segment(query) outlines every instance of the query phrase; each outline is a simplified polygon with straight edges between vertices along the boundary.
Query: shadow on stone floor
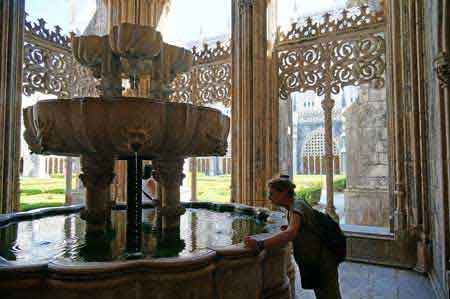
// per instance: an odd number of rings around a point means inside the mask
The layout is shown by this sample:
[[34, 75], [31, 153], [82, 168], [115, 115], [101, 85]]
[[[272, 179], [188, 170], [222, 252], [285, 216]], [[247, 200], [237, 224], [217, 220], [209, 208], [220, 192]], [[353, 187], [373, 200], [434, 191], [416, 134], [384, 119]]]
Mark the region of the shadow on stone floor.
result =
[[[343, 299], [405, 299], [409, 298], [420, 299], [435, 299], [436, 297], [429, 281], [426, 277], [412, 271], [372, 265], [348, 262], [344, 262], [339, 268], [341, 294]], [[296, 290], [295, 299], [316, 299], [313, 290], [302, 290], [301, 286], [298, 268], [296, 268]]]

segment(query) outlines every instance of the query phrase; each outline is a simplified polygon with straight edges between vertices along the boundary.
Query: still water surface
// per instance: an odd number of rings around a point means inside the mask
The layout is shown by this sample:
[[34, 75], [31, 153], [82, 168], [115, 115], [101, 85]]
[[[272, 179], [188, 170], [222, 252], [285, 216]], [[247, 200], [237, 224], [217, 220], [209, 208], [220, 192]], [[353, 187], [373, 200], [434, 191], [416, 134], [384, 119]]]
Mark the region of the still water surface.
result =
[[[86, 223], [76, 214], [47, 217], [30, 221], [23, 221], [0, 228], [0, 255], [8, 260], [14, 260], [21, 263], [44, 262], [55, 260], [86, 261], [108, 261], [125, 259], [126, 253], [126, 211], [113, 211], [112, 224], [110, 229], [105, 233], [94, 235], [86, 235], [85, 231]], [[228, 212], [217, 212], [204, 209], [187, 209], [186, 213], [181, 216], [179, 237], [166, 239], [154, 230], [155, 224], [154, 209], [143, 210], [142, 241], [142, 251], [146, 257], [161, 257], [188, 256], [210, 247], [221, 247], [240, 243], [245, 235], [265, 232], [265, 225], [251, 216]]]

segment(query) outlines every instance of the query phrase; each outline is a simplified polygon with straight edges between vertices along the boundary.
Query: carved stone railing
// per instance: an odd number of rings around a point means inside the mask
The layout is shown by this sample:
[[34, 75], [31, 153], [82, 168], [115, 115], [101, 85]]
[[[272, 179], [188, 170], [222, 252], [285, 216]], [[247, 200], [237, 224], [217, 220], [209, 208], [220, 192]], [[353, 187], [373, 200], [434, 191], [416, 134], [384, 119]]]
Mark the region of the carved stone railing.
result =
[[213, 47], [205, 43], [202, 49], [197, 49], [197, 47], [193, 47], [192, 51], [193, 53], [193, 59], [194, 65], [204, 64], [213, 62], [218, 61], [227, 60], [231, 58], [231, 40], [224, 42], [219, 42], [221, 41], [216, 42], [215, 46]]
[[37, 23], [31, 21], [27, 19], [25, 21], [25, 36], [27, 41], [31, 41], [33, 40], [37, 43], [43, 43], [55, 47], [59, 47], [68, 51], [70, 51], [71, 47], [70, 41], [70, 37], [62, 34], [62, 28], [59, 26], [55, 26], [53, 30], [46, 28], [46, 22], [43, 18], [38, 18]]
[[337, 95], [344, 86], [356, 86], [365, 83], [375, 81], [377, 87], [383, 87], [384, 83], [385, 59], [385, 43], [384, 36], [379, 33], [372, 33], [359, 37], [352, 37], [335, 40], [321, 41], [317, 43], [299, 44], [292, 45], [288, 48], [279, 49], [277, 57], [278, 61], [279, 93], [280, 99], [288, 99], [289, 93], [297, 91], [302, 92], [312, 90], [320, 97], [327, 92]]
[[190, 72], [179, 74], [171, 84], [172, 94], [170, 98], [171, 101], [192, 103], [198, 105], [205, 105], [217, 103], [221, 103], [226, 107], [230, 107], [231, 103], [231, 47], [229, 42], [223, 43], [217, 42], [215, 47], [211, 47], [205, 44], [201, 52], [194, 47], [192, 51], [194, 58], [194, 65]]
[[333, 13], [327, 13], [321, 16], [306, 18], [302, 23], [292, 23], [291, 27], [287, 32], [283, 32], [279, 27], [277, 34], [277, 44], [296, 43], [323, 37], [327, 38], [331, 35], [336, 35], [377, 28], [384, 26], [384, 10], [376, 11], [371, 11], [368, 6], [363, 6], [361, 7], [352, 7], [354, 8], [340, 10]]
[[36, 92], [57, 96], [59, 98], [66, 98], [74, 96], [79, 96], [96, 95], [96, 83], [89, 70], [81, 66], [73, 59], [70, 41], [70, 37], [62, 34], [61, 27], [55, 26], [53, 30], [46, 28], [46, 22], [42, 19], [38, 19], [37, 22], [26, 20], [24, 29], [24, 58], [23, 71], [22, 90], [25, 95], [30, 96]]

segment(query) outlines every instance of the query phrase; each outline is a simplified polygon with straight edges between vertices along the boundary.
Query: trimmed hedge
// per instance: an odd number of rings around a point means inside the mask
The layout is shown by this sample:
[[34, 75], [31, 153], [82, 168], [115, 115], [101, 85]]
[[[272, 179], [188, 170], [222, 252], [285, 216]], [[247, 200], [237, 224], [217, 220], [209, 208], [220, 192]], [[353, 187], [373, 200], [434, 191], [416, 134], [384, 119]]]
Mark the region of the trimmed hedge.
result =
[[319, 185], [314, 187], [304, 188], [296, 192], [296, 196], [305, 200], [312, 206], [317, 205], [320, 201], [320, 200], [322, 189]]
[[55, 202], [40, 202], [36, 203], [21, 203], [20, 206], [20, 211], [22, 211], [22, 212], [31, 210], [36, 209], [50, 207], [57, 207], [65, 205], [63, 204], [65, 203]]
[[342, 179], [335, 180], [333, 183], [333, 188], [335, 192], [343, 192], [346, 188], [346, 178], [342, 178]]

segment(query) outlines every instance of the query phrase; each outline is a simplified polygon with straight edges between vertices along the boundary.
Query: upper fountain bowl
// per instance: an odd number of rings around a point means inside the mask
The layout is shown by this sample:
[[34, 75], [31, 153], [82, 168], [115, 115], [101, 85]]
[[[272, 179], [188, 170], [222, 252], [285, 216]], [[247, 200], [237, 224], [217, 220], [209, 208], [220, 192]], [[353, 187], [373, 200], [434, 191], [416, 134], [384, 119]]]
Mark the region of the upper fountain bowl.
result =
[[24, 136], [32, 152], [40, 154], [73, 155], [96, 154], [123, 157], [131, 156], [135, 153], [148, 159], [162, 159], [166, 158], [222, 155], [226, 153], [230, 122], [229, 118], [216, 109], [181, 103], [163, 102], [139, 98], [123, 98], [119, 97], [110, 99], [92, 98], [85, 98], [49, 100], [43, 100], [32, 106], [24, 109], [24, 120], [26, 129]]
[[150, 59], [153, 58], [159, 54], [163, 45], [161, 33], [149, 26], [143, 26], [135, 24], [124, 23], [113, 27], [109, 36], [109, 43], [112, 50], [117, 55], [128, 58]]

